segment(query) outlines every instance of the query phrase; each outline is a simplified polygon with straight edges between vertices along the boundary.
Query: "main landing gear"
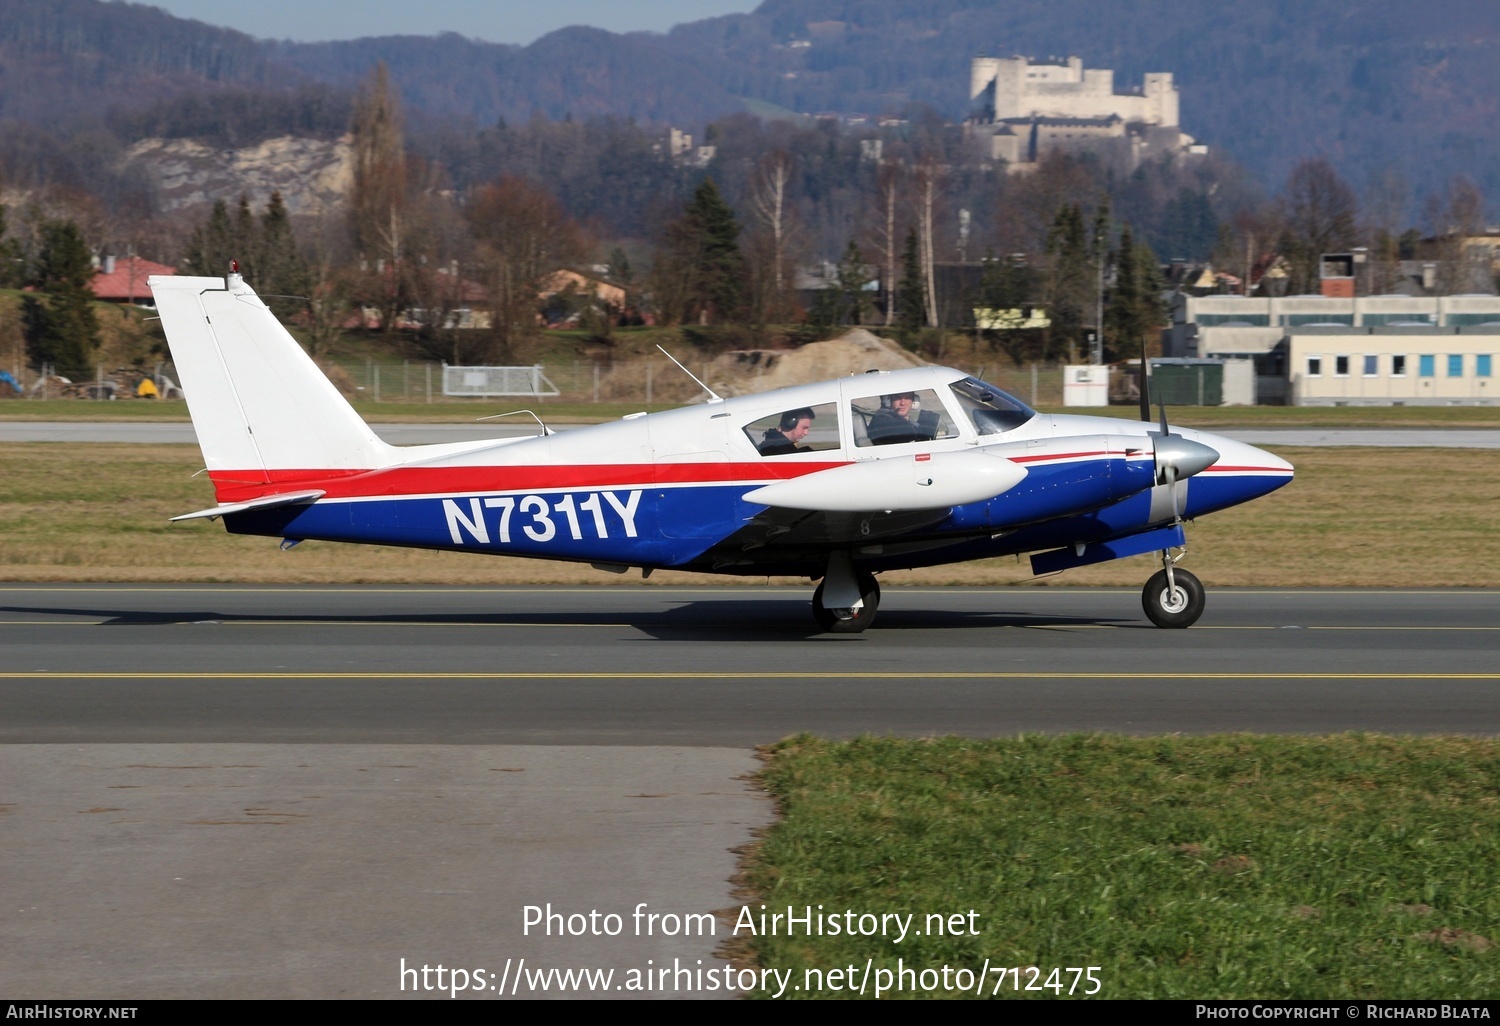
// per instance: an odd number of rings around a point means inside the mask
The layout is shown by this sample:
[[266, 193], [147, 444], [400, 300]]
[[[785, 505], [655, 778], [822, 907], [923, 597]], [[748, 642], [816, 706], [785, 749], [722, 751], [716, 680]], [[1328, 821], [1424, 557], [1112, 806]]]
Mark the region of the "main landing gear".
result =
[[875, 618], [880, 600], [880, 587], [874, 576], [861, 571], [856, 577], [859, 595], [859, 605], [854, 607], [830, 608], [824, 604], [825, 582], [820, 583], [814, 593], [812, 603], [814, 618], [822, 631], [832, 633], [860, 633], [870, 627]]
[[1168, 552], [1163, 551], [1163, 568], [1150, 578], [1142, 593], [1143, 608], [1148, 618], [1157, 626], [1163, 628], [1186, 628], [1199, 620], [1205, 605], [1205, 590], [1200, 580], [1189, 571], [1175, 567], [1175, 561]]
[[880, 588], [874, 576], [869, 572], [855, 569], [849, 552], [835, 552], [830, 555], [824, 575], [813, 596], [812, 609], [814, 617], [821, 630], [832, 633], [860, 633], [867, 629], [874, 621], [880, 600]]

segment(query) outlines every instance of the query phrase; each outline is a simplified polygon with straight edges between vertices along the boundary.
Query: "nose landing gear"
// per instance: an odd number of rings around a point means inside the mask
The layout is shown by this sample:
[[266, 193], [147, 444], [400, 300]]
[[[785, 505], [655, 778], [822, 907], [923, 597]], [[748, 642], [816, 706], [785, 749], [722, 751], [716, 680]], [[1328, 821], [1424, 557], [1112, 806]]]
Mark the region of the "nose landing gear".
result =
[[1200, 580], [1189, 571], [1176, 568], [1170, 554], [1163, 552], [1163, 568], [1150, 578], [1142, 592], [1143, 608], [1148, 618], [1157, 626], [1163, 628], [1185, 628], [1196, 622], [1202, 614], [1205, 603], [1205, 590]]

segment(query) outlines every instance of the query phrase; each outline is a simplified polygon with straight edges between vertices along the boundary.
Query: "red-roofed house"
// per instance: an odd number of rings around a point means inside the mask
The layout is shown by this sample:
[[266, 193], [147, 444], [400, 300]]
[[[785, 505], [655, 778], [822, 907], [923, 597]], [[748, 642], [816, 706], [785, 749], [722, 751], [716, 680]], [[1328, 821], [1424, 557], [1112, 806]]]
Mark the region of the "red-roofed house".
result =
[[130, 256], [121, 258], [105, 257], [102, 266], [90, 283], [91, 288], [98, 300], [136, 305], [154, 305], [154, 300], [147, 284], [148, 278], [153, 275], [175, 275], [175, 268], [138, 257]]

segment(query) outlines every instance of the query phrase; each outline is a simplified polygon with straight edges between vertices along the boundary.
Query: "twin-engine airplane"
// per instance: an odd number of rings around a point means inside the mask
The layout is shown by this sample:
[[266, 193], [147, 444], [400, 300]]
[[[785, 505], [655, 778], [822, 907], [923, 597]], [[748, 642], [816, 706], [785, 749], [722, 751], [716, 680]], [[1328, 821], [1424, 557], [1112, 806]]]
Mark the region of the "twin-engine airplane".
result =
[[421, 547], [586, 562], [606, 571], [665, 568], [744, 576], [788, 575], [820, 580], [812, 600], [815, 621], [827, 632], [860, 632], [876, 618], [879, 572], [1027, 552], [1037, 574], [1157, 551], [1163, 565], [1143, 589], [1144, 611], [1160, 627], [1189, 627], [1202, 613], [1205, 589], [1195, 576], [1175, 565], [1185, 547], [1183, 521], [1265, 495], [1292, 479], [1291, 464], [1246, 444], [1191, 430], [1106, 418], [1040, 415], [999, 389], [957, 370], [935, 367], [869, 374], [703, 404], [535, 437], [397, 447], [379, 440], [238, 273], [225, 278], [164, 276], [149, 279], [220, 506], [176, 518], [221, 517], [232, 533], [281, 537], [284, 546], [306, 539]]

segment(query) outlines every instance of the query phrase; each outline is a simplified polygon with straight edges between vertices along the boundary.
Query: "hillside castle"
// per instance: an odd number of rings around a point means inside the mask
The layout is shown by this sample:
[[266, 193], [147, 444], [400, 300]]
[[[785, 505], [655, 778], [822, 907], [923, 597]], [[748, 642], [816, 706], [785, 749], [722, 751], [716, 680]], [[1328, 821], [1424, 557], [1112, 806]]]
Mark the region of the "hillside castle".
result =
[[1207, 152], [1178, 128], [1179, 94], [1170, 72], [1147, 73], [1140, 89], [1117, 93], [1112, 70], [1084, 68], [1081, 58], [1071, 56], [1062, 64], [1040, 64], [1023, 57], [1004, 58], [976, 57], [971, 64], [971, 115], [965, 125], [988, 159], [1005, 161], [1013, 173], [1028, 171], [1047, 151], [1090, 152], [1123, 171], [1132, 171], [1143, 161], [1165, 154], [1174, 157]]

